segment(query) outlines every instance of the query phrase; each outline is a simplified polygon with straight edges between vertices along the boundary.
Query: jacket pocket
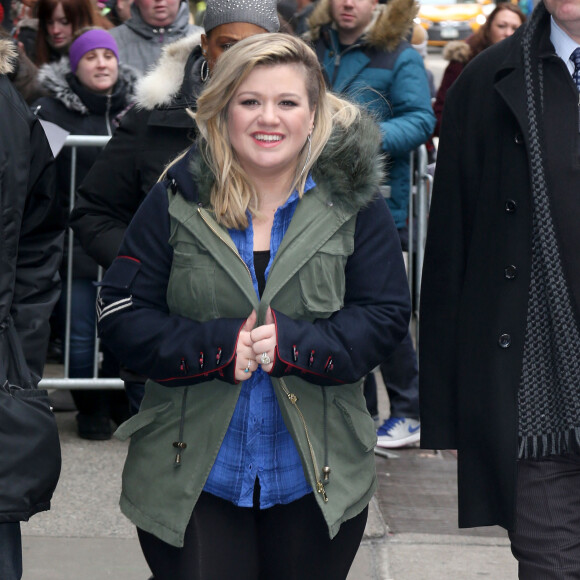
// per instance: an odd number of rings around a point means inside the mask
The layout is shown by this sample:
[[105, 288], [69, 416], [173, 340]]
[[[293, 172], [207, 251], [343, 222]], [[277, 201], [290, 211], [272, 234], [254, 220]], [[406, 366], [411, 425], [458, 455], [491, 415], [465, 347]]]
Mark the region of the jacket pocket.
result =
[[343, 307], [345, 290], [345, 269], [347, 260], [354, 250], [354, 238], [350, 233], [339, 231], [320, 248], [299, 272], [300, 291], [302, 306], [306, 312], [315, 314], [319, 317], [326, 318]]
[[353, 405], [349, 402], [336, 396], [333, 403], [340, 409], [343, 419], [359, 444], [363, 451], [368, 452], [372, 451], [376, 445], [377, 439], [374, 421], [366, 409], [361, 409]]
[[174, 249], [173, 260], [167, 293], [168, 306], [172, 312], [203, 322], [219, 316], [216, 298], [216, 264], [211, 256], [192, 245], [183, 243]]
[[139, 412], [119, 426], [114, 435], [119, 440], [123, 441], [129, 438], [135, 433], [151, 424], [156, 420], [157, 416], [173, 407], [173, 403], [171, 401], [158, 405], [154, 406]]

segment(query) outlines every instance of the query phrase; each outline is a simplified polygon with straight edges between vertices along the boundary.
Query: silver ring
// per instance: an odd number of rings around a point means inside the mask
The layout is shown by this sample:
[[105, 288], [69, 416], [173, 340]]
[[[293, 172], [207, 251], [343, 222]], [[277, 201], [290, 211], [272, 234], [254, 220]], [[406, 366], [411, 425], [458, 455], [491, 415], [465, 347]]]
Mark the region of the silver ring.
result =
[[270, 364], [271, 362], [271, 360], [267, 352], [265, 352], [261, 354], [260, 358], [261, 364], [266, 365]]
[[248, 363], [245, 369], [244, 368], [244, 373], [249, 373], [250, 371], [251, 360], [248, 360]]

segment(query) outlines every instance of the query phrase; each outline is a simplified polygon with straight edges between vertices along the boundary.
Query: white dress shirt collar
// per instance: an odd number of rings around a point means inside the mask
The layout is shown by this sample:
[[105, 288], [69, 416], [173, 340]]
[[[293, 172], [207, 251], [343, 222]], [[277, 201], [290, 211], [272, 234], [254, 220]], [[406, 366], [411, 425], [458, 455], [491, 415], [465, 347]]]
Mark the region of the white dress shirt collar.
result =
[[574, 50], [580, 46], [554, 21], [553, 17], [551, 17], [551, 28], [550, 39], [558, 55], [565, 63], [571, 75], [574, 73], [574, 63], [570, 60], [570, 56]]

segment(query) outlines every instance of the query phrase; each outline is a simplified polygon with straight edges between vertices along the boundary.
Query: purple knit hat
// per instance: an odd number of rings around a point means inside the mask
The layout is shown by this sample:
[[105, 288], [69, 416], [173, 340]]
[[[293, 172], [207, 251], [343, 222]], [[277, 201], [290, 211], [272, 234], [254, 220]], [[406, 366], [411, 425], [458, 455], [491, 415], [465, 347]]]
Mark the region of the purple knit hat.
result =
[[69, 49], [69, 56], [72, 73], [76, 73], [79, 61], [89, 51], [99, 48], [103, 48], [111, 50], [115, 55], [118, 62], [119, 58], [118, 49], [115, 39], [106, 31], [102, 29], [92, 29], [79, 36], [71, 45]]

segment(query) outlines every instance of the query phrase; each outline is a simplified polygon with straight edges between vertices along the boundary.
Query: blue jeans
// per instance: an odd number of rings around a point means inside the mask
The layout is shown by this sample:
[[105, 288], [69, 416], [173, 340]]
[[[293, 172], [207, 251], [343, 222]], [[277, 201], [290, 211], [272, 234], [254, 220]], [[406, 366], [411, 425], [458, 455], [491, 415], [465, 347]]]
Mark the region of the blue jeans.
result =
[[391, 411], [391, 416], [419, 419], [419, 393], [417, 357], [409, 331], [406, 336], [392, 354], [380, 367], [390, 401]]
[[[419, 391], [417, 355], [409, 331], [406, 336], [388, 359], [380, 365], [381, 372], [390, 401], [391, 416], [404, 418], [419, 419]], [[364, 387], [364, 394], [368, 411], [373, 417], [378, 415], [378, 406], [375, 376], [371, 373], [365, 378]], [[409, 233], [408, 226], [398, 229], [402, 252], [408, 251], [409, 245]]]
[[144, 383], [141, 382], [125, 380], [124, 382], [125, 390], [129, 403], [129, 411], [131, 416], [132, 416], [138, 413], [144, 394]]
[[22, 552], [20, 526], [19, 522], [11, 523], [0, 523], [0, 578], [3, 580], [20, 580], [22, 576]]
[[[404, 339], [387, 360], [379, 365], [390, 401], [391, 416], [408, 418], [419, 419], [419, 394], [417, 357], [409, 331]], [[364, 391], [368, 411], [374, 416], [378, 414], [375, 376], [371, 373], [365, 378]]]
[[[97, 290], [92, 280], [87, 278], [72, 279], [69, 378], [93, 378], [94, 361], [96, 312], [96, 298]], [[105, 389], [89, 390], [78, 390], [72, 389], [71, 393], [80, 414], [107, 417], [113, 415], [113, 419], [117, 422], [125, 420], [128, 416], [128, 406], [125, 395], [121, 392], [109, 391]], [[102, 376], [113, 377], [119, 374], [118, 365], [112, 354], [103, 348], [103, 355]], [[64, 333], [66, 314], [66, 292], [61, 295], [58, 307], [58, 314], [61, 327]]]
[[[70, 357], [69, 376], [73, 378], [89, 378], [93, 376], [96, 312], [96, 289], [91, 279], [72, 279], [70, 342]], [[66, 291], [62, 292], [58, 307], [58, 313], [60, 325], [64, 334], [66, 311]]]

